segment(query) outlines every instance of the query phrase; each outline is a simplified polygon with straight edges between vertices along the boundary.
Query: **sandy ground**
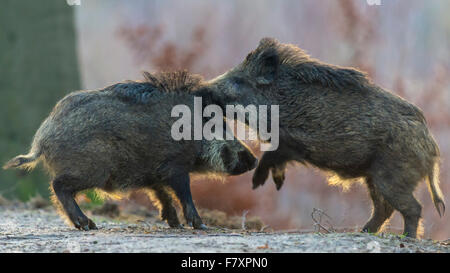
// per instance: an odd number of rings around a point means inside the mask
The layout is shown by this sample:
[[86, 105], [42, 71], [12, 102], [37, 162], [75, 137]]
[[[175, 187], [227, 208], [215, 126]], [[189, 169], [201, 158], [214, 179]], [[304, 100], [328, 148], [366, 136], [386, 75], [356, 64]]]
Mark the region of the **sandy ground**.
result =
[[430, 240], [415, 240], [393, 235], [383, 234], [378, 236], [358, 233], [344, 233], [322, 234], [314, 233], [304, 234], [296, 232], [253, 232], [216, 228], [211, 228], [206, 231], [198, 231], [188, 228], [182, 229], [171, 229], [155, 217], [148, 217], [143, 220], [138, 217], [119, 220], [94, 215], [90, 215], [100, 229], [95, 231], [79, 231], [66, 225], [51, 207], [43, 209], [32, 209], [24, 207], [8, 206], [0, 206], [0, 252], [450, 252], [449, 242], [434, 242]]

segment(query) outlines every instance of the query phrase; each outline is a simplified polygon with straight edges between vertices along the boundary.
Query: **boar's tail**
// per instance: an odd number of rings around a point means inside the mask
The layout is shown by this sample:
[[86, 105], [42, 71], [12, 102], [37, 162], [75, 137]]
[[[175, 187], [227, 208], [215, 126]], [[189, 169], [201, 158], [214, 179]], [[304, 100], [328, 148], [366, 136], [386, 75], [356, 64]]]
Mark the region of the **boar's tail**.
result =
[[427, 182], [429, 190], [430, 193], [434, 204], [441, 218], [444, 215], [445, 211], [445, 204], [444, 200], [443, 195], [439, 186], [439, 166], [438, 159], [434, 164], [434, 166], [429, 173], [427, 178]]
[[26, 169], [30, 170], [34, 168], [38, 162], [39, 156], [40, 158], [40, 153], [38, 152], [33, 152], [33, 151], [26, 155], [21, 155], [17, 156], [6, 163], [3, 167], [3, 169], [16, 168]]

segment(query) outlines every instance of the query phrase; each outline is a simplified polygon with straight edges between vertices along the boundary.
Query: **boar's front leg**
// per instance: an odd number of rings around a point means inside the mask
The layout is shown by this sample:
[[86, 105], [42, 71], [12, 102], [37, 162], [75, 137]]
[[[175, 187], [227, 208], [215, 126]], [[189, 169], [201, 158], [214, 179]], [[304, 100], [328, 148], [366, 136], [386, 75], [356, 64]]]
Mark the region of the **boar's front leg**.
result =
[[284, 182], [285, 178], [286, 161], [278, 164], [271, 168], [272, 177], [275, 184], [277, 190], [280, 190]]
[[203, 223], [197, 211], [193, 201], [190, 189], [190, 179], [188, 173], [184, 173], [177, 176], [176, 175], [169, 179], [168, 184], [174, 191], [182, 206], [184, 216], [188, 225], [192, 226], [196, 229], [208, 229]]
[[83, 187], [82, 180], [72, 176], [68, 175], [63, 175], [55, 178], [52, 182], [52, 188], [56, 197], [54, 200], [57, 206], [61, 208], [63, 212], [73, 224], [77, 228], [81, 230], [88, 230], [97, 229], [97, 228], [94, 222], [86, 216], [83, 213], [79, 207], [74, 199], [75, 194], [90, 187]]
[[282, 187], [285, 177], [285, 172], [286, 164], [288, 160], [283, 153], [278, 150], [276, 151], [269, 151], [264, 153], [254, 173], [253, 178], [253, 189], [263, 185], [267, 179], [270, 171], [272, 172], [272, 176], [278, 191]]

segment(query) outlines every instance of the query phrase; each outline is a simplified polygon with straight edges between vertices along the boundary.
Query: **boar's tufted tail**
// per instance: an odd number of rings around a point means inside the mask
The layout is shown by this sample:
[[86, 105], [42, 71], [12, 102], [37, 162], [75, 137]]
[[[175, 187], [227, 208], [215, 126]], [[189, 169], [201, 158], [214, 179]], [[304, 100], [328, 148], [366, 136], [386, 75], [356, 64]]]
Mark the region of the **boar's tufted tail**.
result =
[[38, 152], [33, 152], [33, 151], [26, 155], [21, 155], [17, 156], [6, 163], [3, 167], [3, 169], [16, 168], [21, 168], [30, 170], [33, 169], [38, 162], [39, 156], [40, 158], [40, 153]]
[[441, 218], [444, 215], [445, 211], [445, 204], [443, 196], [441, 190], [439, 186], [439, 164], [440, 163], [436, 162], [433, 169], [432, 169], [428, 175], [427, 180], [429, 190], [434, 204]]

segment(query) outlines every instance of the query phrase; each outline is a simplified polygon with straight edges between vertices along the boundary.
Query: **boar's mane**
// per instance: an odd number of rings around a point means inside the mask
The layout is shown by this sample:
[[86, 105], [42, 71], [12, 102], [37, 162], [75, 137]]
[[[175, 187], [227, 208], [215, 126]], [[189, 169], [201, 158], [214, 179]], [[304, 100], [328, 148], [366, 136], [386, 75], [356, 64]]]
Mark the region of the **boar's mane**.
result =
[[175, 72], [159, 72], [155, 73], [143, 72], [144, 80], [142, 81], [127, 81], [109, 86], [103, 90], [106, 91], [111, 92], [124, 100], [134, 103], [140, 103], [144, 104], [149, 102], [151, 97], [161, 92], [165, 93], [178, 92], [189, 93], [193, 92], [202, 86], [203, 78], [199, 75], [191, 74], [186, 71], [177, 71]]
[[191, 74], [186, 71], [178, 71], [174, 72], [160, 72], [156, 73], [142, 72], [146, 82], [154, 86], [160, 90], [166, 92], [191, 92], [196, 89], [202, 84], [203, 80], [202, 76], [195, 74]]
[[324, 63], [316, 59], [310, 57], [305, 51], [294, 45], [290, 44], [283, 44], [272, 38], [263, 38], [257, 48], [247, 56], [243, 64], [244, 66], [257, 68], [259, 66], [254, 64], [260, 56], [265, 53], [273, 54], [277, 57], [279, 77], [286, 79], [292, 77], [301, 82], [307, 84], [319, 84], [325, 87], [341, 89], [351, 86], [358, 87], [362, 87], [370, 83], [370, 79], [368, 78], [367, 74], [354, 68], [337, 66]]

